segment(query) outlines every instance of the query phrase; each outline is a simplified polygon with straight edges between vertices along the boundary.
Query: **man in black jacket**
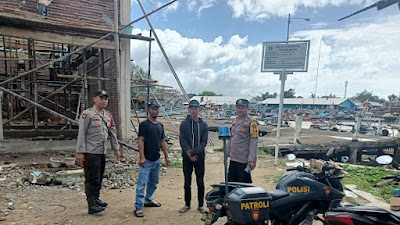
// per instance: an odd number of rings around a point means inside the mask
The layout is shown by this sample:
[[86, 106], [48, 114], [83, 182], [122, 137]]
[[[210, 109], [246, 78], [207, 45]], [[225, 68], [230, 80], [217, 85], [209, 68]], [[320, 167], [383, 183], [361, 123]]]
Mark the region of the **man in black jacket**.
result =
[[199, 117], [200, 105], [196, 99], [189, 102], [189, 111], [190, 115], [181, 123], [180, 130], [180, 144], [182, 149], [184, 180], [185, 200], [185, 206], [180, 209], [179, 212], [183, 213], [188, 211], [190, 209], [191, 193], [191, 176], [194, 168], [196, 176], [196, 180], [198, 188], [198, 209], [201, 213], [205, 213], [204, 202], [204, 195], [205, 189], [204, 184], [205, 162], [205, 149], [208, 139], [208, 125]]

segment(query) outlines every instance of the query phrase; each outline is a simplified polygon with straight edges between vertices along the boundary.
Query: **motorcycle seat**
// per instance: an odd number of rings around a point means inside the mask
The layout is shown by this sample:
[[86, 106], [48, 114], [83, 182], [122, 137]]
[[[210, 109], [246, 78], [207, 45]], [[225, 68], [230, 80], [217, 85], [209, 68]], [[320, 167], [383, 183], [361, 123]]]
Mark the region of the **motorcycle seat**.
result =
[[285, 197], [290, 195], [290, 193], [277, 189], [273, 189], [275, 190], [270, 190], [266, 192], [272, 196], [272, 201]]
[[[232, 187], [255, 187], [255, 185], [250, 183], [234, 182], [228, 182], [228, 185]], [[225, 185], [225, 182], [221, 182], [220, 185]]]

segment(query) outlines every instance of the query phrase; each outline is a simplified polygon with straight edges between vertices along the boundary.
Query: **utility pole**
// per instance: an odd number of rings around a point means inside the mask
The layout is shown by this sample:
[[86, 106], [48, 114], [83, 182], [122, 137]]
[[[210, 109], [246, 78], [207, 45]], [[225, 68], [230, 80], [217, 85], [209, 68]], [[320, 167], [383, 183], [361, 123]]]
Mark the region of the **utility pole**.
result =
[[347, 95], [347, 91], [348, 81], [345, 81], [345, 90], [344, 97], [345, 99]]

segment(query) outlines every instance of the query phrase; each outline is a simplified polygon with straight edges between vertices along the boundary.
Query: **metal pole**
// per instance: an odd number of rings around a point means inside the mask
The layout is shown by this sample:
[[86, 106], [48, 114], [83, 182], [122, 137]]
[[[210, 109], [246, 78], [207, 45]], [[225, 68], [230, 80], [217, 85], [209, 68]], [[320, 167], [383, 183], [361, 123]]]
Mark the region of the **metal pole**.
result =
[[131, 25], [136, 22], [137, 22], [146, 17], [151, 15], [156, 12], [177, 1], [178, 0], [174, 0], [154, 10], [147, 14], [146, 14], [143, 16], [125, 25], [118, 29], [121, 30], [122, 30], [127, 27]]
[[[151, 62], [151, 43], [152, 43], [150, 40], [149, 45], [149, 51], [148, 55], [149, 53], [148, 62], [148, 80], [150, 80]], [[147, 86], [147, 95], [146, 100], [147, 98], [147, 103], [149, 102], [150, 96], [150, 84], [148, 81]], [[150, 30], [150, 39], [152, 35], [152, 30]]]
[[224, 164], [225, 180], [225, 195], [229, 194], [228, 193], [228, 179], [227, 162], [227, 155], [226, 144], [226, 140], [224, 137], [223, 141], [224, 155]]
[[286, 39], [288, 42], [289, 38], [289, 33], [290, 21], [291, 23], [290, 18], [290, 12], [288, 16], [287, 30], [287, 39]]
[[[174, 76], [184, 96], [186, 101], [189, 102], [190, 100], [184, 88], [169, 59], [158, 37], [150, 20], [147, 13], [146, 12], [141, 1], [142, 0], [137, 0], [140, 6], [142, 11], [145, 16], [150, 28], [153, 32], [155, 38], [160, 48], [160, 49], [164, 56], [166, 60], [168, 65], [169, 65], [170, 69]], [[208, 141], [213, 147], [214, 145], [214, 144], [210, 136]]]
[[320, 60], [321, 48], [322, 38], [322, 36], [320, 40], [319, 53], [317, 67], [316, 79], [315, 88], [313, 102], [313, 106], [316, 98], [317, 90], [317, 84], [319, 72]]
[[[190, 100], [183, 86], [172, 65], [162, 45], [148, 16], [146, 16], [146, 19], [148, 23], [150, 28], [153, 32], [155, 38], [159, 46], [161, 51], [165, 58], [178, 84], [187, 102]], [[142, 3], [141, 0], [137, 0], [139, 4], [144, 15], [147, 15]]]
[[[179, 133], [179, 130], [175, 125], [171, 119], [166, 112], [164, 108], [159, 101], [155, 94], [152, 90], [153, 89], [149, 88], [151, 94], [153, 95], [154, 99], [155, 99], [162, 110], [164, 114], [171, 123], [177, 132]], [[144, 79], [144, 77], [140, 70], [137, 67], [134, 63], [132, 63], [134, 67], [135, 67], [142, 79]]]
[[281, 83], [280, 96], [279, 109], [278, 120], [276, 138], [275, 155], [275, 159], [274, 164], [277, 165], [278, 165], [279, 144], [280, 134], [281, 125], [282, 121], [282, 114], [283, 108], [284, 96], [285, 82], [287, 78], [287, 74], [286, 71], [284, 71], [280, 73], [280, 79]]

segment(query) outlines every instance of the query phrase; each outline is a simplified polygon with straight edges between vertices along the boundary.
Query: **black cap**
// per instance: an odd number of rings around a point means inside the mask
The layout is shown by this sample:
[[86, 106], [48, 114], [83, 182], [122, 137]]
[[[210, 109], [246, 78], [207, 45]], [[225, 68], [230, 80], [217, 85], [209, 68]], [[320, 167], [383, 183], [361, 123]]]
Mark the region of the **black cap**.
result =
[[148, 106], [148, 108], [156, 107], [160, 107], [159, 106], [156, 101], [149, 101]]
[[245, 99], [238, 99], [236, 102], [236, 106], [244, 106], [248, 107], [249, 105], [249, 101]]
[[98, 90], [97, 92], [96, 90], [94, 97], [99, 96], [107, 96], [108, 98], [108, 93], [104, 90]]
[[189, 107], [200, 107], [200, 103], [196, 100], [191, 100], [189, 103]]

